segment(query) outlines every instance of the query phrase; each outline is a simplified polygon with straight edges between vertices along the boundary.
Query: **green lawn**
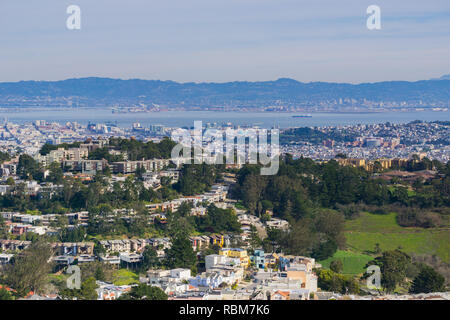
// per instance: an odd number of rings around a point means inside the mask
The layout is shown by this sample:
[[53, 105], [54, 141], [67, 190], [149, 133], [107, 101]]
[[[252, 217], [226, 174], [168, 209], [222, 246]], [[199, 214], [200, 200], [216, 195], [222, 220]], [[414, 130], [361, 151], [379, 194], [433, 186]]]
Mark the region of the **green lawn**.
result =
[[446, 263], [450, 263], [450, 230], [447, 228], [434, 228], [430, 229], [414, 228], [405, 228], [398, 225], [395, 219], [395, 213], [384, 215], [378, 215], [365, 212], [359, 218], [346, 222], [345, 233], [347, 240], [347, 245], [350, 250], [363, 253], [373, 251], [376, 243], [379, 243], [381, 250], [391, 250], [400, 247], [407, 253], [438, 255]]
[[113, 281], [114, 285], [118, 285], [118, 286], [122, 285], [126, 285], [135, 284], [139, 283], [139, 276], [135, 273], [129, 270], [125, 269], [119, 269], [114, 273], [113, 277]]
[[369, 255], [363, 254], [358, 253], [350, 251], [344, 251], [338, 250], [334, 255], [334, 256], [327, 259], [319, 262], [325, 268], [329, 268], [330, 264], [333, 260], [341, 260], [343, 264], [343, 271], [342, 273], [351, 275], [365, 273], [365, 268], [364, 268], [368, 261], [373, 260], [373, 257]]

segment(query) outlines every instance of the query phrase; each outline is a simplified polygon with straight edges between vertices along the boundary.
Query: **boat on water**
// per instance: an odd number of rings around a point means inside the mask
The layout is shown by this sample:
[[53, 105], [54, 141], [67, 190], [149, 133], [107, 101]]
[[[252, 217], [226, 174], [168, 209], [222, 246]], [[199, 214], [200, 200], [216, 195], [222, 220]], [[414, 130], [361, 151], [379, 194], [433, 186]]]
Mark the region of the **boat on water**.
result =
[[305, 115], [294, 115], [291, 117], [296, 118], [312, 118], [312, 115], [311, 114], [307, 114]]

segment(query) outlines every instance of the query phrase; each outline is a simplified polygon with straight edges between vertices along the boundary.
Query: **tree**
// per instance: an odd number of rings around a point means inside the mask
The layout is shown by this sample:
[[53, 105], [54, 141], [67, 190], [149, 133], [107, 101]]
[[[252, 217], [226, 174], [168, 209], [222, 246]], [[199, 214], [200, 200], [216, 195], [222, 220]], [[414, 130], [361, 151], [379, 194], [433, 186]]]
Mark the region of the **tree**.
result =
[[6, 161], [9, 161], [10, 160], [10, 156], [9, 154], [4, 152], [0, 152], [0, 163], [2, 163]]
[[82, 281], [84, 281], [90, 278], [94, 278], [100, 281], [111, 281], [113, 277], [114, 267], [109, 264], [103, 263], [100, 261], [93, 261], [95, 262], [84, 263], [79, 265], [80, 269], [81, 269]]
[[323, 290], [342, 293], [342, 294], [353, 293], [359, 293], [360, 288], [358, 282], [354, 278], [348, 277], [338, 273], [336, 273], [331, 270], [326, 269], [322, 269], [317, 271], [318, 277], [318, 286]]
[[181, 170], [179, 181], [175, 184], [173, 186], [176, 190], [184, 195], [192, 195], [202, 193], [208, 190], [213, 184], [217, 178], [217, 166], [205, 164], [204, 162], [203, 164], [184, 164]]
[[45, 284], [48, 274], [51, 270], [51, 266], [49, 262], [52, 252], [50, 245], [42, 241], [38, 241], [33, 243], [21, 253], [20, 253], [12, 264], [7, 266], [4, 271], [4, 275], [7, 283], [15, 290], [19, 296], [23, 296], [32, 291], [36, 293], [40, 292]]
[[368, 263], [379, 265], [382, 275], [381, 283], [384, 288], [386, 292], [393, 292], [398, 284], [402, 284], [406, 276], [407, 267], [411, 262], [410, 256], [403, 252], [397, 249], [398, 250], [387, 251], [383, 252], [381, 257], [378, 257], [374, 260]]
[[[282, 247], [285, 247], [286, 253], [295, 255], [299, 255], [310, 256], [315, 241], [315, 237], [313, 232], [311, 231], [311, 227], [309, 221], [303, 219], [293, 225], [292, 229], [287, 235], [285, 240], [281, 237], [282, 243]], [[286, 241], [285, 243], [282, 242]]]
[[161, 289], [157, 287], [151, 286], [142, 283], [138, 285], [133, 287], [132, 287], [130, 292], [121, 296], [118, 300], [167, 300], [168, 296]]
[[64, 176], [63, 171], [60, 164], [56, 162], [52, 162], [49, 166], [49, 175], [47, 179], [47, 180], [56, 184], [58, 184], [62, 183]]
[[336, 273], [341, 273], [343, 270], [343, 264], [341, 260], [333, 260], [330, 264], [330, 269]]
[[6, 181], [6, 184], [12, 186], [16, 185], [15, 184], [15, 180], [11, 177], [8, 177]]
[[43, 177], [43, 173], [37, 161], [36, 161], [30, 156], [26, 154], [21, 154], [23, 155], [20, 155], [18, 164], [17, 169], [17, 173], [22, 179], [26, 179], [33, 178], [39, 181], [42, 181]]
[[83, 300], [97, 300], [98, 295], [96, 291], [97, 287], [96, 281], [95, 278], [91, 277], [84, 281], [81, 285], [81, 292], [80, 299]]
[[82, 300], [96, 300], [98, 299], [98, 295], [96, 291], [98, 287], [96, 283], [96, 281], [94, 277], [90, 277], [83, 282], [82, 281], [81, 288], [79, 289], [65, 289], [61, 291], [61, 297], [64, 299], [75, 300], [73, 299]]
[[96, 242], [95, 240], [93, 252], [97, 257], [104, 256], [106, 254], [106, 250], [102, 244], [97, 240]]
[[191, 210], [193, 207], [192, 203], [186, 201], [182, 203], [177, 210], [177, 214], [182, 217], [185, 217], [190, 215]]
[[[83, 227], [77, 227], [72, 229], [66, 228], [61, 229], [59, 233], [59, 237], [61, 242], [81, 242], [85, 239], [86, 233], [86, 229]], [[67, 223], [65, 224], [68, 224], [68, 220]], [[60, 221], [63, 222], [65, 221]]]
[[337, 250], [337, 244], [335, 240], [333, 239], [327, 239], [327, 240], [323, 242], [319, 242], [318, 246], [314, 248], [311, 254], [312, 257], [318, 260], [324, 260], [334, 255], [334, 254]]
[[212, 203], [207, 210], [207, 214], [203, 217], [199, 217], [197, 220], [197, 224], [199, 231], [214, 232], [239, 232], [241, 227], [241, 226], [234, 211], [231, 209], [222, 209], [217, 207]]
[[106, 281], [106, 277], [104, 272], [102, 268], [100, 267], [98, 267], [95, 271], [95, 279], [101, 281]]
[[250, 236], [250, 245], [252, 249], [257, 249], [261, 247], [262, 243], [262, 241], [258, 234], [257, 228], [253, 225], [251, 225], [250, 228], [251, 233]]
[[376, 254], [380, 254], [382, 251], [379, 243], [376, 243], [375, 246], [374, 251]]
[[153, 247], [147, 246], [142, 253], [143, 257], [141, 265], [141, 270], [146, 271], [151, 268], [154, 268], [160, 266], [160, 262], [156, 251]]
[[188, 268], [190, 269], [195, 266], [196, 262], [196, 256], [189, 240], [186, 236], [178, 235], [174, 238], [172, 238], [172, 244], [171, 248], [167, 250], [166, 260], [165, 263], [168, 268]]
[[414, 278], [413, 283], [410, 289], [410, 293], [423, 293], [440, 292], [445, 291], [444, 285], [445, 281], [444, 277], [433, 269], [433, 268], [426, 265], [423, 265], [419, 274]]
[[7, 239], [8, 233], [6, 225], [4, 219], [2, 215], [0, 215], [0, 239]]
[[191, 221], [190, 217], [186, 217], [182, 216], [177, 212], [173, 213], [169, 213], [168, 216], [167, 227], [168, 231], [172, 237], [178, 236], [179, 235], [183, 237], [188, 237], [190, 234], [194, 232], [194, 228], [190, 221]]
[[52, 221], [51, 224], [54, 227], [58, 228], [63, 229], [67, 227], [69, 223], [69, 220], [67, 216], [65, 215], [59, 215], [57, 216], [56, 217], [56, 221]]
[[13, 296], [10, 294], [8, 290], [7, 290], [3, 287], [1, 287], [0, 290], [0, 301], [3, 300], [13, 300]]

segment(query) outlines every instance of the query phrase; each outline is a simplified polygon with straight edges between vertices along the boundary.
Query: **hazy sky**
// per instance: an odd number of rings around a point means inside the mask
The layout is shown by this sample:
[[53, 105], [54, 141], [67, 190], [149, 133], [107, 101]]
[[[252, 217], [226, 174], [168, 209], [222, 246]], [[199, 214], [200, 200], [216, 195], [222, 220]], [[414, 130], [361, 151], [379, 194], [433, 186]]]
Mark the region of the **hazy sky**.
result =
[[[57, 80], [75, 77], [98, 76], [120, 78], [135, 78], [203, 82], [220, 82], [240, 80], [258, 81], [289, 77], [302, 81], [369, 82], [388, 80], [412, 80], [428, 79], [450, 73], [450, 0], [194, 0], [30, 0], [0, 0], [0, 81], [39, 80]], [[380, 6], [382, 30], [369, 31], [366, 27], [367, 7], [373, 4]], [[81, 7], [81, 30], [68, 30], [66, 9], [71, 3]]]

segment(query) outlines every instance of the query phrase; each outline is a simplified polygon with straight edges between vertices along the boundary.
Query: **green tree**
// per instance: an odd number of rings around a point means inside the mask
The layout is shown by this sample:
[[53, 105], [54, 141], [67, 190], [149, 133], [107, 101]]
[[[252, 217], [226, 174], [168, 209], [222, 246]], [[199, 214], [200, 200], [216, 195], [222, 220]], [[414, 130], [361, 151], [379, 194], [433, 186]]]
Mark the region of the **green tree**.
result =
[[318, 260], [324, 260], [334, 255], [334, 254], [337, 250], [337, 245], [335, 240], [333, 239], [328, 239], [322, 242], [320, 241], [317, 241], [318, 244], [315, 244], [311, 256]]
[[3, 287], [1, 288], [0, 289], [0, 301], [3, 300], [13, 300], [13, 296], [10, 294], [8, 290], [7, 290]]
[[97, 256], [99, 257], [104, 255], [106, 254], [106, 250], [101, 243], [97, 240], [94, 245], [94, 248], [93, 253]]
[[387, 251], [383, 252], [381, 256], [376, 258], [368, 264], [375, 264], [379, 266], [381, 271], [382, 275], [381, 283], [384, 288], [386, 292], [393, 292], [397, 286], [403, 283], [406, 276], [407, 267], [411, 262], [410, 256], [403, 252], [397, 249], [398, 250]]
[[318, 280], [318, 285], [321, 289], [334, 292], [338, 292], [344, 294], [354, 293], [355, 294], [359, 293], [360, 289], [358, 282], [354, 278], [345, 276], [341, 274], [333, 272], [334, 271], [326, 269], [317, 270]]
[[16, 185], [15, 184], [15, 180], [11, 177], [8, 177], [6, 181], [6, 184], [12, 186]]
[[10, 156], [9, 154], [4, 152], [0, 152], [0, 163], [2, 163], [6, 161], [9, 161], [10, 160]]
[[250, 245], [252, 249], [257, 249], [261, 247], [262, 243], [262, 241], [258, 234], [257, 228], [255, 226], [251, 225], [250, 228], [251, 233], [250, 234]]
[[81, 269], [82, 281], [84, 281], [90, 278], [94, 278], [100, 281], [111, 281], [113, 277], [114, 269], [112, 265], [104, 263], [100, 261], [93, 261], [95, 262], [84, 263], [79, 265], [80, 269]]
[[445, 291], [444, 282], [445, 284], [445, 278], [431, 267], [427, 266], [428, 265], [423, 265], [419, 274], [414, 278], [410, 291], [412, 293], [423, 293], [440, 292]]
[[302, 219], [293, 225], [291, 231], [287, 233], [286, 238], [281, 237], [281, 247], [284, 247], [285, 251], [289, 254], [298, 255], [311, 256], [313, 246], [316, 241], [316, 237], [312, 229], [310, 221]]
[[241, 226], [234, 211], [231, 209], [222, 209], [217, 207], [212, 203], [209, 207], [208, 205], [207, 214], [203, 217], [197, 218], [197, 222], [198, 230], [204, 232], [210, 232], [214, 233], [223, 232], [239, 232], [241, 227]]
[[52, 226], [55, 227], [63, 229], [67, 227], [69, 223], [69, 220], [67, 216], [65, 215], [58, 215], [57, 217], [56, 215], [56, 220], [52, 222], [51, 223]]
[[49, 175], [47, 178], [47, 180], [56, 184], [61, 184], [63, 181], [64, 176], [63, 171], [60, 164], [56, 162], [54, 162], [49, 165]]
[[184, 195], [192, 195], [202, 193], [208, 190], [213, 184], [217, 180], [218, 167], [213, 165], [209, 165], [205, 163], [201, 164], [184, 164], [181, 170], [179, 181], [175, 184], [173, 186], [176, 190]]
[[97, 288], [96, 279], [92, 277], [87, 279], [81, 284], [81, 286], [80, 299], [85, 300], [97, 300], [98, 295], [96, 291]]
[[155, 268], [159, 266], [161, 264], [156, 251], [153, 247], [147, 246], [142, 253], [143, 257], [141, 265], [141, 270], [145, 272], [146, 271], [151, 268]]
[[170, 235], [173, 237], [180, 235], [180, 236], [187, 237], [192, 233], [195, 231], [193, 226], [191, 222], [192, 221], [191, 217], [188, 217], [180, 216], [179, 212], [171, 213], [169, 211], [168, 216], [167, 225], [167, 229]]
[[30, 179], [32, 178], [36, 180], [41, 181], [43, 180], [43, 173], [37, 161], [36, 161], [30, 156], [26, 154], [21, 154], [23, 155], [20, 155], [18, 164], [17, 169], [17, 174], [23, 179]]
[[32, 291], [39, 294], [46, 282], [48, 273], [51, 271], [51, 266], [49, 262], [52, 252], [50, 245], [42, 241], [38, 241], [33, 243], [26, 249], [22, 251], [11, 265], [5, 267], [4, 274], [7, 284], [16, 290], [19, 296], [23, 296]]
[[96, 281], [94, 277], [90, 277], [83, 281], [80, 289], [65, 289], [60, 292], [60, 294], [63, 299], [74, 300], [96, 300], [98, 299], [98, 295], [96, 291], [98, 287], [96, 283]]
[[138, 285], [133, 287], [132, 287], [130, 292], [121, 296], [118, 300], [166, 300], [169, 298], [168, 297], [160, 288], [151, 286], [142, 283]]
[[0, 239], [7, 239], [8, 233], [4, 219], [2, 215], [0, 215]]
[[343, 264], [341, 260], [333, 260], [330, 264], [330, 269], [336, 273], [341, 273], [343, 270]]
[[196, 255], [193, 250], [193, 249], [189, 240], [186, 236], [179, 235], [172, 239], [172, 244], [171, 248], [167, 250], [166, 260], [165, 263], [168, 268], [186, 268], [190, 269], [195, 266], [196, 262]]

